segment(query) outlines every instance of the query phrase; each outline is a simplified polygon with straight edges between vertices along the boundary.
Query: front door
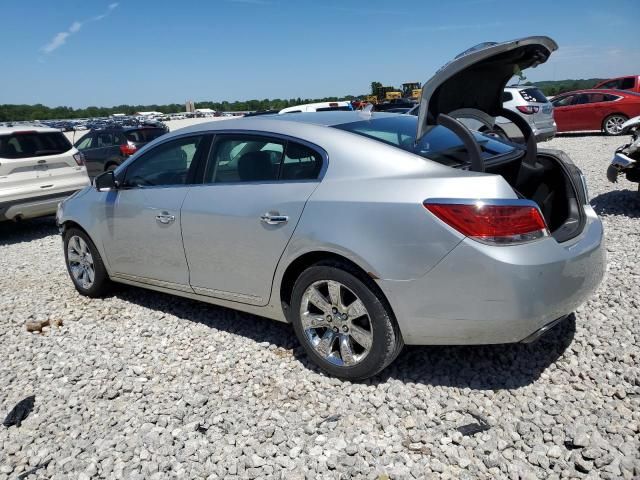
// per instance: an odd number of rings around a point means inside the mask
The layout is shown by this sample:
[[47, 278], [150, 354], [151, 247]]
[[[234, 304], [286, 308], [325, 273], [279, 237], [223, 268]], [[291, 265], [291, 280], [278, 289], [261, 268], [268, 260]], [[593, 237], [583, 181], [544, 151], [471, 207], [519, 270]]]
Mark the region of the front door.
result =
[[202, 135], [183, 137], [160, 144], [137, 159], [125, 170], [122, 187], [107, 196], [103, 238], [105, 251], [113, 274], [120, 277], [175, 289], [191, 291], [188, 280], [189, 273], [182, 243], [180, 209], [194, 178], [199, 156], [206, 149], [207, 139]]
[[569, 95], [553, 99], [552, 103], [554, 107], [554, 111], [553, 112], [557, 127], [558, 132], [563, 132], [576, 130], [576, 121], [573, 113], [574, 111], [573, 103], [576, 99], [576, 95]]
[[196, 293], [249, 304], [264, 305], [268, 303], [274, 274], [279, 260], [293, 233], [307, 200], [318, 184], [324, 156], [315, 149], [298, 143], [269, 137], [230, 134], [217, 136], [204, 178], [204, 184], [190, 188], [182, 208], [182, 232], [190, 273], [190, 284]]

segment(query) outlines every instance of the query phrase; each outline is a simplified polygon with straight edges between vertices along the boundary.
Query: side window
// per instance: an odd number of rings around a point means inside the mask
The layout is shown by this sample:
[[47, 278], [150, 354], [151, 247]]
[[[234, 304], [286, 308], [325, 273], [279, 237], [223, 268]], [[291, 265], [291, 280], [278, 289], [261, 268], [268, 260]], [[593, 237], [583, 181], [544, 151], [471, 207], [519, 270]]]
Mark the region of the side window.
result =
[[607, 82], [603, 84], [598, 88], [609, 89], [616, 89], [620, 88], [620, 81], [619, 79], [615, 79]]
[[283, 180], [301, 180], [316, 179], [322, 168], [322, 157], [315, 151], [305, 146], [292, 142], [288, 142], [283, 163], [282, 165], [280, 179]]
[[93, 135], [90, 134], [85, 136], [82, 139], [77, 142], [76, 147], [78, 150], [82, 150], [90, 148], [92, 148], [91, 146]]
[[570, 95], [568, 96], [563, 97], [556, 99], [554, 99], [552, 103], [556, 107], [561, 107], [568, 106], [572, 104], [575, 97], [575, 95]]
[[96, 136], [96, 148], [108, 147], [114, 145], [113, 136], [111, 133], [97, 133]]
[[114, 136], [114, 141], [116, 145], [122, 145], [127, 143], [127, 140], [123, 133], [115, 133]]
[[575, 105], [581, 105], [590, 103], [590, 96], [586, 94], [580, 94], [576, 96], [576, 100], [574, 102]]
[[614, 95], [608, 94], [604, 94], [603, 97], [604, 97], [603, 100], [605, 102], [610, 102], [618, 100], [621, 97]]
[[635, 78], [637, 77], [626, 77], [621, 80], [621, 84], [619, 88], [623, 90], [629, 90], [634, 88], [635, 86]]
[[589, 95], [590, 99], [589, 103], [599, 103], [604, 102], [607, 95], [605, 95], [601, 93], [594, 93]]
[[253, 182], [262, 181], [273, 181], [278, 179], [280, 167], [286, 142], [266, 137], [235, 135], [218, 136], [205, 175], [205, 183]]
[[124, 181], [125, 185], [131, 187], [183, 185], [187, 184], [189, 170], [198, 152], [200, 146], [203, 142], [203, 136], [195, 136], [175, 140], [165, 143], [154, 148], [138, 159], [127, 168]]

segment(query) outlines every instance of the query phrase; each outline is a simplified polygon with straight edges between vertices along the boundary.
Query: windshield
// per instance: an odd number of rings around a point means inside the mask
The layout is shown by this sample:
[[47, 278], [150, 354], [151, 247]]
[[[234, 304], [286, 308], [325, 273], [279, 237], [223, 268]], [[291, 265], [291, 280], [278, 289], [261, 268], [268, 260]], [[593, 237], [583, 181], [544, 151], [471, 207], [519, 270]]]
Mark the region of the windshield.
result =
[[0, 135], [0, 157], [13, 159], [52, 155], [60, 154], [66, 152], [72, 148], [72, 146], [65, 136], [59, 132], [46, 132], [27, 131], [23, 132], [18, 132], [8, 135]]
[[[375, 139], [448, 166], [464, 166], [469, 163], [467, 152], [460, 138], [453, 131], [441, 126], [434, 127], [415, 145], [416, 126], [418, 119], [412, 115], [398, 115], [386, 117], [336, 125], [333, 127]], [[473, 132], [485, 160], [511, 153], [520, 148], [513, 144], [506, 143], [495, 138], [483, 135], [477, 132]]]

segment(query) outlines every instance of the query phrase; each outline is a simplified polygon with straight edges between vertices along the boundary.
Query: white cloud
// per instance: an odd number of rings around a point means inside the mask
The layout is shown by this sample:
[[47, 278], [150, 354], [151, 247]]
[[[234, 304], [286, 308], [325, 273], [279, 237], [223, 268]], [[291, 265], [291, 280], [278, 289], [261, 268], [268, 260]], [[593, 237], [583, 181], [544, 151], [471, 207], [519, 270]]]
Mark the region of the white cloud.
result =
[[63, 45], [70, 34], [69, 32], [58, 32], [49, 43], [45, 45], [42, 49], [44, 53], [50, 53], [58, 48]]
[[82, 21], [74, 21], [67, 31], [57, 33], [51, 40], [51, 41], [42, 47], [41, 51], [48, 54], [54, 51], [66, 43], [67, 39], [73, 34], [77, 33], [82, 28], [83, 24], [92, 21], [97, 21], [101, 20], [110, 14], [110, 12], [119, 6], [119, 3], [115, 2], [108, 5], [108, 10], [104, 13], [93, 17], [88, 20]]

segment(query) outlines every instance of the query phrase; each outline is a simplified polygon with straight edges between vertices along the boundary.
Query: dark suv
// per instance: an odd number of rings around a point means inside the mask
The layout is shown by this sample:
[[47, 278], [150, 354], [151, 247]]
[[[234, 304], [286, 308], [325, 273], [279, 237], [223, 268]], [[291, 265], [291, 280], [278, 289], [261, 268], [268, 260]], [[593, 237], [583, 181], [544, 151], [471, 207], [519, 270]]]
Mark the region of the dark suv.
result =
[[114, 126], [91, 131], [79, 139], [74, 146], [84, 155], [88, 173], [90, 177], [94, 177], [103, 172], [114, 169], [130, 156], [147, 143], [168, 132], [167, 127], [145, 126]]

